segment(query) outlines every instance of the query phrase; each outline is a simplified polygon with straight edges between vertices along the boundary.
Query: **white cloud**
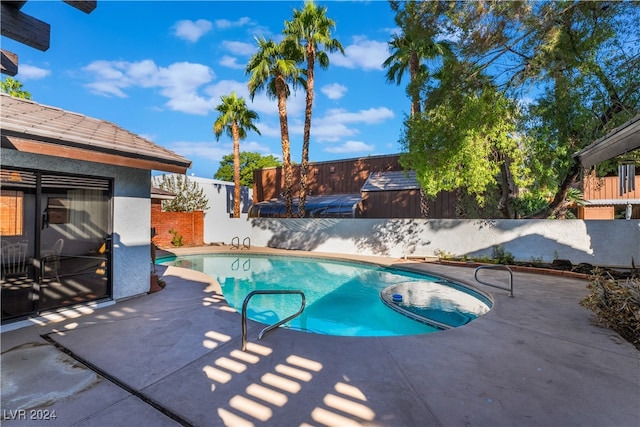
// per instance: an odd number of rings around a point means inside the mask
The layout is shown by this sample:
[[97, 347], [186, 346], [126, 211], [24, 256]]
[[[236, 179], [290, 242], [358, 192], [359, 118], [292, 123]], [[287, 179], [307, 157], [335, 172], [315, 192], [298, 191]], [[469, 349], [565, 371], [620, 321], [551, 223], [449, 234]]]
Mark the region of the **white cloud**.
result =
[[246, 65], [242, 64], [239, 64], [237, 58], [228, 55], [224, 55], [219, 61], [218, 63], [222, 66], [229, 68], [236, 69], [244, 69]]
[[334, 153], [355, 153], [370, 152], [375, 150], [375, 146], [367, 144], [363, 142], [359, 141], [347, 141], [342, 144], [328, 147], [324, 150], [327, 152]]
[[359, 131], [356, 126], [360, 124], [372, 125], [381, 123], [394, 117], [394, 112], [385, 107], [378, 107], [354, 112], [350, 112], [344, 109], [331, 109], [326, 111], [324, 115], [316, 119], [312, 123], [312, 137], [316, 139], [320, 142], [335, 142], [347, 137], [351, 137], [358, 134]]
[[248, 89], [246, 83], [234, 80], [222, 80], [210, 85], [205, 88], [204, 92], [216, 101], [220, 100], [221, 96], [225, 96], [230, 94], [231, 92], [235, 92], [238, 97], [243, 97], [248, 104], [250, 102], [248, 94]]
[[359, 133], [357, 129], [349, 127], [342, 123], [332, 122], [323, 122], [316, 121], [312, 122], [311, 137], [321, 142], [335, 142], [345, 137], [353, 136]]
[[345, 55], [338, 53], [333, 53], [329, 54], [331, 64], [344, 67], [351, 69], [378, 70], [383, 69], [382, 64], [389, 55], [387, 42], [381, 42], [367, 39], [363, 37], [353, 37], [353, 43], [345, 47]]
[[222, 160], [223, 156], [233, 152], [232, 142], [226, 143], [217, 143], [214, 138], [212, 141], [204, 142], [200, 142], [178, 141], [167, 144], [165, 147], [187, 158], [196, 158], [200, 160], [218, 161]]
[[198, 41], [201, 37], [212, 29], [213, 25], [209, 20], [200, 19], [196, 21], [186, 20], [180, 20], [173, 25], [174, 34], [179, 38], [192, 42]]
[[357, 123], [374, 124], [382, 122], [386, 120], [394, 118], [394, 114], [393, 111], [385, 107], [379, 107], [377, 108], [371, 108], [364, 110], [360, 110], [356, 112], [349, 112], [344, 109], [329, 109], [319, 121], [331, 123]]
[[[223, 133], [220, 142], [216, 142], [214, 137], [211, 141], [201, 142], [179, 141], [172, 142], [166, 145], [167, 148], [179, 154], [188, 158], [196, 158], [201, 160], [218, 161], [222, 160], [223, 156], [227, 155], [233, 152], [233, 142], [230, 140], [225, 142], [222, 138], [227, 138]], [[263, 153], [265, 155], [271, 154], [277, 156], [270, 149], [254, 141], [241, 141], [240, 144], [241, 151], [251, 151]]]
[[105, 96], [127, 97], [125, 90], [133, 87], [158, 88], [161, 94], [169, 99], [166, 104], [171, 110], [194, 114], [205, 115], [212, 109], [210, 100], [198, 95], [198, 89], [215, 78], [213, 71], [205, 65], [185, 62], [180, 62], [172, 64], [167, 67], [158, 67], [153, 60], [145, 60], [137, 62], [113, 61], [95, 61], [82, 69], [95, 80], [87, 85], [93, 93]]
[[[168, 99], [165, 106], [172, 110], [190, 114], [205, 115], [214, 110], [220, 102], [220, 97], [235, 91], [238, 96], [244, 97], [249, 108], [261, 114], [278, 116], [277, 101], [268, 97], [264, 91], [257, 94], [252, 102], [249, 96], [246, 82], [231, 80], [223, 80], [210, 85], [215, 78], [215, 73], [207, 65], [185, 62], [173, 63], [166, 67], [159, 67], [152, 59], [135, 62], [98, 60], [91, 63], [83, 68], [91, 80], [86, 86], [93, 94], [126, 98], [128, 89], [137, 87], [158, 89], [160, 94]], [[305, 97], [303, 89], [292, 92], [287, 101], [287, 112], [289, 119], [304, 115]]]
[[30, 65], [27, 64], [23, 65], [19, 65], [18, 72], [18, 77], [23, 81], [32, 80], [36, 80], [41, 79], [50, 75], [51, 71], [49, 70]]
[[348, 90], [347, 87], [337, 83], [332, 83], [323, 86], [320, 90], [331, 100], [337, 100], [342, 98]]
[[247, 25], [252, 24], [252, 20], [248, 17], [242, 17], [235, 21], [231, 21], [226, 19], [220, 19], [215, 21], [216, 29], [225, 29], [241, 27]]
[[275, 123], [269, 123], [261, 121], [256, 124], [257, 128], [259, 129], [262, 136], [267, 137], [274, 137], [281, 138], [281, 132], [279, 124], [279, 121]]
[[250, 43], [234, 41], [225, 40], [221, 42], [223, 47], [230, 52], [235, 55], [239, 55], [248, 56], [252, 55], [257, 51], [257, 46]]

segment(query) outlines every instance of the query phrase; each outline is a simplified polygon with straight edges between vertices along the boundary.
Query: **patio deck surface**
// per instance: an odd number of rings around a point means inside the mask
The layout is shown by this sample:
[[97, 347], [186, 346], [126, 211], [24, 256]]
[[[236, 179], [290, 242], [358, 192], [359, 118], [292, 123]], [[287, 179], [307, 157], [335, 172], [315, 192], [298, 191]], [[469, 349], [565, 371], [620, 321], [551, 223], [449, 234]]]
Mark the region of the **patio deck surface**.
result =
[[[492, 295], [495, 307], [487, 314], [463, 327], [432, 334], [406, 337], [340, 337], [311, 334], [284, 329], [275, 331], [258, 342], [257, 333], [265, 326], [250, 321], [248, 351], [241, 352], [241, 315], [228, 307], [215, 280], [199, 272], [172, 267], [161, 267], [167, 287], [159, 292], [126, 300], [101, 308], [70, 311], [34, 325], [2, 333], [2, 426], [95, 426], [299, 426], [640, 426], [640, 352], [612, 331], [592, 325], [592, 313], [578, 304], [587, 291], [587, 281], [555, 276], [514, 273], [514, 299], [506, 291], [478, 286]], [[384, 258], [358, 258], [425, 271], [473, 284], [473, 269]], [[484, 277], [501, 280], [504, 272], [486, 271]], [[252, 247], [250, 252], [293, 253]], [[206, 251], [229, 251], [223, 247]], [[192, 248], [186, 252], [205, 251]]]

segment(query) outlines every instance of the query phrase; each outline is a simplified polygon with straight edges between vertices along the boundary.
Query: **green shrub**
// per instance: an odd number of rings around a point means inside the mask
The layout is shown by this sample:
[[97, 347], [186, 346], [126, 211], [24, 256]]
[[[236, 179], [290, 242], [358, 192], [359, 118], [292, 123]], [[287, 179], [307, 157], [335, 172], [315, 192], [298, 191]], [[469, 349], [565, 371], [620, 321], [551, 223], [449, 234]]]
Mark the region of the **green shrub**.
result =
[[597, 274], [590, 279], [588, 287], [590, 292], [579, 304], [590, 309], [597, 315], [598, 324], [611, 328], [640, 350], [640, 279], [614, 280], [610, 278], [605, 278]]
[[183, 237], [178, 231], [174, 229], [170, 229], [169, 232], [173, 236], [172, 239], [172, 244], [177, 247], [183, 246]]
[[515, 260], [513, 255], [510, 252], [506, 251], [502, 245], [498, 245], [493, 247], [492, 254], [492, 258], [499, 264], [503, 264], [508, 265], [513, 264]]

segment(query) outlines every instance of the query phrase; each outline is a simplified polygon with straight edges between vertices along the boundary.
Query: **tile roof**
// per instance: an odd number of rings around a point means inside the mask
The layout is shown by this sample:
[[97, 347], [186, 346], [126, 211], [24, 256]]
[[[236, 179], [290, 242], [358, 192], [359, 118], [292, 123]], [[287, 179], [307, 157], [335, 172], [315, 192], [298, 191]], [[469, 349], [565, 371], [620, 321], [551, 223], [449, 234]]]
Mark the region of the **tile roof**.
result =
[[411, 190], [420, 188], [416, 179], [416, 175], [415, 171], [390, 171], [386, 172], [372, 172], [360, 190], [363, 192], [390, 191]]
[[148, 160], [161, 164], [169, 165], [171, 170], [178, 168], [185, 170], [191, 166], [191, 161], [150, 141], [109, 122], [93, 118], [80, 114], [18, 98], [12, 97], [6, 94], [0, 94], [0, 128], [3, 137], [16, 137], [40, 142], [110, 154], [128, 158]]

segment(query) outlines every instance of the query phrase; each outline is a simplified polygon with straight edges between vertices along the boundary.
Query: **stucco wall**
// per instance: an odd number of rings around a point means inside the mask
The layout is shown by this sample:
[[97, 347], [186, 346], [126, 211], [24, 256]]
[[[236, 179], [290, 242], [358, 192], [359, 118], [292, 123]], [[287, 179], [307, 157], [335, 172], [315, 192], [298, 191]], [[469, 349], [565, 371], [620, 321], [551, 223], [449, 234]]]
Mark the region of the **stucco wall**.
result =
[[101, 177], [114, 179], [113, 218], [113, 296], [116, 300], [144, 293], [149, 290], [150, 260], [150, 201], [151, 175], [149, 170], [134, 169], [89, 162], [22, 153], [15, 150], [2, 149], [0, 154], [2, 159], [2, 165], [6, 167], [19, 167], [39, 170]]
[[575, 264], [584, 262], [602, 266], [630, 267], [632, 258], [640, 265], [640, 220], [587, 221], [579, 220], [443, 220], [400, 219], [386, 220], [364, 219], [270, 219], [251, 219], [237, 226], [236, 232], [241, 236], [251, 236], [252, 245], [313, 251], [405, 257], [437, 256], [439, 250], [452, 255], [464, 255], [491, 256], [494, 245], [501, 245], [518, 260], [551, 262], [555, 259], [569, 259]]

